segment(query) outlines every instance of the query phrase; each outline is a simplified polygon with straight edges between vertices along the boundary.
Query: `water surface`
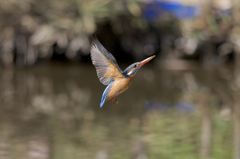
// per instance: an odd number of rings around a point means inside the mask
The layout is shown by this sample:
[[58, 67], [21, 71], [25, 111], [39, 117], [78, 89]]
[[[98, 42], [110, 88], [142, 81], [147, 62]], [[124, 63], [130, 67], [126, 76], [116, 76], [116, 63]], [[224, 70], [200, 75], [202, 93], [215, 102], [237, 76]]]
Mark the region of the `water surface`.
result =
[[151, 65], [143, 67], [138, 72], [130, 88], [118, 97], [119, 105], [109, 101], [101, 108], [99, 107], [102, 94], [105, 88], [98, 80], [94, 67], [89, 64], [70, 65], [51, 64], [47, 65], [40, 65], [24, 69], [1, 69], [0, 74], [0, 98], [1, 102], [0, 121], [0, 158], [13, 159], [64, 159], [69, 158], [92, 159], [121, 159], [125, 158], [142, 159], [175, 159], [215, 158], [220, 159], [233, 158], [239, 146], [238, 131], [240, 123], [238, 116], [239, 108], [233, 105], [238, 103], [238, 99], [233, 100], [237, 95], [233, 85], [235, 78], [232, 70], [228, 68], [208, 69], [203, 68], [184, 70], [164, 70], [156, 68]]

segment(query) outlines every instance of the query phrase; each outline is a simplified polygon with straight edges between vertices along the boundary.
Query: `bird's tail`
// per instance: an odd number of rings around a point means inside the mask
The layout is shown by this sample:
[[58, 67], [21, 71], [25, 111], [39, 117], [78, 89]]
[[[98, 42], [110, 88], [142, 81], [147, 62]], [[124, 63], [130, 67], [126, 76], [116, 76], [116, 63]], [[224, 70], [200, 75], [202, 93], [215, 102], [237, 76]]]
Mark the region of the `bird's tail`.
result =
[[112, 83], [114, 82], [111, 82], [106, 88], [103, 93], [101, 100], [100, 106], [101, 108], [104, 104], [108, 95], [108, 94], [110, 91], [112, 87]]
[[103, 96], [100, 104], [100, 108], [101, 107], [104, 105], [106, 98], [103, 98]]

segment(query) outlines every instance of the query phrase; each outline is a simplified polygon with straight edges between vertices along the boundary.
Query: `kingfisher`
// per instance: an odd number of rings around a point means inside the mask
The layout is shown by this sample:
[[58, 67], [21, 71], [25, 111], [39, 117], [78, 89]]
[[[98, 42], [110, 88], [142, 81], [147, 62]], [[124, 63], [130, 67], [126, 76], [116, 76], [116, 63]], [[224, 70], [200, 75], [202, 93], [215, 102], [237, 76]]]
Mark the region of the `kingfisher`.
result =
[[107, 86], [104, 91], [101, 100], [100, 107], [102, 107], [106, 101], [111, 100], [115, 103], [116, 103], [117, 105], [118, 101], [116, 97], [117, 96], [127, 90], [131, 84], [138, 70], [145, 64], [151, 60], [156, 56], [154, 55], [140, 62], [138, 62], [134, 63], [129, 66], [123, 71], [122, 71], [118, 65], [116, 60], [113, 55], [104, 48], [104, 47], [95, 36], [91, 38], [91, 44], [90, 53], [92, 62], [96, 69], [97, 75], [101, 83]]

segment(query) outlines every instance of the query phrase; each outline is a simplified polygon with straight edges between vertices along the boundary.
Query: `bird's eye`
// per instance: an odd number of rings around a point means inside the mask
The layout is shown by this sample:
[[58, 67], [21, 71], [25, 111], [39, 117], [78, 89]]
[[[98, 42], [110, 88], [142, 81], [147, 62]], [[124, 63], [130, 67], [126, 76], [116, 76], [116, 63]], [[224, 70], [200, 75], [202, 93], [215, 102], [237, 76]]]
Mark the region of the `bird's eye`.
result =
[[135, 64], [134, 67], [135, 69], [137, 66], [137, 64]]

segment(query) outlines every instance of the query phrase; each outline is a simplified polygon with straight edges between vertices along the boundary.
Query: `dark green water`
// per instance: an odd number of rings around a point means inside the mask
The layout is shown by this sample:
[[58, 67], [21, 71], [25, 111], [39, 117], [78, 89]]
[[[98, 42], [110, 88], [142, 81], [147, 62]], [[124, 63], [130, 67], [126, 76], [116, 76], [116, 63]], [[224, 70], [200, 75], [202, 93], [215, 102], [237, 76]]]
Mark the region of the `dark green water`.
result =
[[219, 159], [234, 158], [237, 154], [238, 145], [239, 113], [237, 93], [234, 83], [236, 79], [231, 69], [221, 68], [209, 70], [199, 69], [179, 71], [175, 70], [160, 70], [150, 65], [140, 69], [135, 78], [131, 87], [118, 97], [119, 104], [115, 104], [109, 101], [101, 108], [99, 106], [102, 94], [105, 88], [98, 80], [95, 69], [92, 65], [63, 65], [54, 64], [22, 69], [1, 69], [0, 74], [0, 146], [0, 159], [7, 159], [85, 159], [181, 159], [215, 158]]

